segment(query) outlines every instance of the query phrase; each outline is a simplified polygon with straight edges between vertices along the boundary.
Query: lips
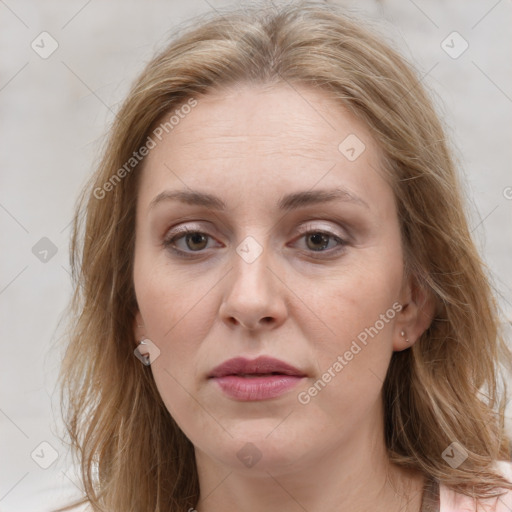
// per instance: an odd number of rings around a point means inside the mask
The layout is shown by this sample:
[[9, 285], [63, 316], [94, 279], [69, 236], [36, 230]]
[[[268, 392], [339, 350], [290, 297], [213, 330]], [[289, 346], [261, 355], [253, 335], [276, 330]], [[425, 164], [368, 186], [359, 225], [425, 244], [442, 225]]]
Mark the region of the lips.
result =
[[306, 376], [304, 372], [285, 362], [261, 355], [258, 359], [250, 360], [240, 357], [228, 360], [215, 368], [207, 377], [216, 383], [221, 391], [230, 398], [239, 401], [252, 401], [265, 400], [279, 397], [294, 387]]
[[209, 374], [209, 378], [216, 378], [230, 376], [239, 376], [246, 377], [255, 376], [284, 375], [302, 377], [307, 375], [298, 369], [289, 364], [274, 358], [261, 356], [256, 359], [251, 360], [241, 357], [234, 358], [226, 361], [217, 367]]

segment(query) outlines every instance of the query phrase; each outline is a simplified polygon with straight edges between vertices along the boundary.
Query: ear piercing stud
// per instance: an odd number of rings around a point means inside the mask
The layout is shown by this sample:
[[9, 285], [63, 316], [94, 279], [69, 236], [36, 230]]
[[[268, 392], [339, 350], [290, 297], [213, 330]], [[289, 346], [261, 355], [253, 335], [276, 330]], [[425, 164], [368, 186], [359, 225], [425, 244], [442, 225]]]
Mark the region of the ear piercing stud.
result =
[[405, 331], [402, 330], [400, 333], [401, 336], [405, 338], [405, 342], [407, 342], [408, 344], [409, 340], [409, 339], [404, 337], [406, 336], [406, 335]]

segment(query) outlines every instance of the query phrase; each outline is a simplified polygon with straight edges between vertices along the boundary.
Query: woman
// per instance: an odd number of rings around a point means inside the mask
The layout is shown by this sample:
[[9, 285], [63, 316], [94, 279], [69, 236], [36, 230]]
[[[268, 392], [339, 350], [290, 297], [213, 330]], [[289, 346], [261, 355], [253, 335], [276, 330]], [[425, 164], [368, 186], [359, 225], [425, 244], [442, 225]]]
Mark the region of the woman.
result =
[[94, 510], [122, 511], [315, 510], [329, 511], [512, 510], [512, 474], [503, 422], [504, 397], [497, 394], [498, 362], [511, 360], [498, 331], [498, 315], [483, 266], [470, 236], [455, 170], [439, 120], [417, 77], [394, 51], [335, 7], [305, 2], [275, 10], [245, 10], [201, 20], [147, 64], [116, 118], [102, 163], [83, 194], [75, 220], [71, 254], [76, 284], [73, 331], [62, 369], [68, 431], [81, 463], [86, 499]]

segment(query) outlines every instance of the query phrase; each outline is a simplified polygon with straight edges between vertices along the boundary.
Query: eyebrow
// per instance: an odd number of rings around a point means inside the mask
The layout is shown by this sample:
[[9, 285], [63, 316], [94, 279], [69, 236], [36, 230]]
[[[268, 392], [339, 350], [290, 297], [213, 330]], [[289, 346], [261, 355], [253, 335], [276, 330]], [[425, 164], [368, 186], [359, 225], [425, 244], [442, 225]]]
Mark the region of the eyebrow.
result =
[[[328, 202], [339, 201], [357, 204], [365, 207], [369, 209], [369, 205], [361, 198], [345, 189], [339, 188], [333, 189], [313, 190], [290, 193], [283, 196], [278, 202], [278, 209], [283, 210], [293, 210], [312, 205]], [[186, 204], [206, 207], [210, 209], [223, 211], [227, 209], [226, 204], [218, 197], [208, 193], [197, 191], [182, 191], [178, 190], [174, 191], [167, 190], [160, 193], [152, 200], [149, 206], [149, 210], [153, 209], [159, 203], [170, 201], [178, 201]]]

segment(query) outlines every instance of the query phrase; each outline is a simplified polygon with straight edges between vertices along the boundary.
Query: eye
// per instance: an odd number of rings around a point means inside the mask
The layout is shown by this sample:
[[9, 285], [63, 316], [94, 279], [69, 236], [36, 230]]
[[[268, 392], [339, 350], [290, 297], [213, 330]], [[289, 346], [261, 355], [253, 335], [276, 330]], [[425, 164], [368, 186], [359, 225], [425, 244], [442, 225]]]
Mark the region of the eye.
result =
[[[179, 227], [170, 232], [163, 242], [163, 246], [175, 254], [179, 257], [188, 258], [193, 258], [197, 256], [201, 256], [206, 250], [215, 246], [213, 237], [204, 232], [188, 227]], [[310, 229], [303, 232], [298, 240], [304, 242], [298, 247], [314, 257], [321, 257], [334, 254], [344, 249], [347, 244], [345, 240], [331, 232], [318, 229]], [[323, 256], [313, 256], [313, 253], [321, 253]]]
[[214, 239], [211, 236], [203, 232], [186, 227], [184, 228], [179, 228], [170, 233], [163, 242], [163, 246], [182, 257], [194, 257], [194, 253], [200, 253], [211, 246], [208, 242]]
[[298, 240], [304, 240], [305, 250], [309, 252], [324, 253], [336, 253], [344, 248], [346, 241], [333, 233], [326, 231], [315, 229], [317, 230], [311, 230], [304, 232]]

